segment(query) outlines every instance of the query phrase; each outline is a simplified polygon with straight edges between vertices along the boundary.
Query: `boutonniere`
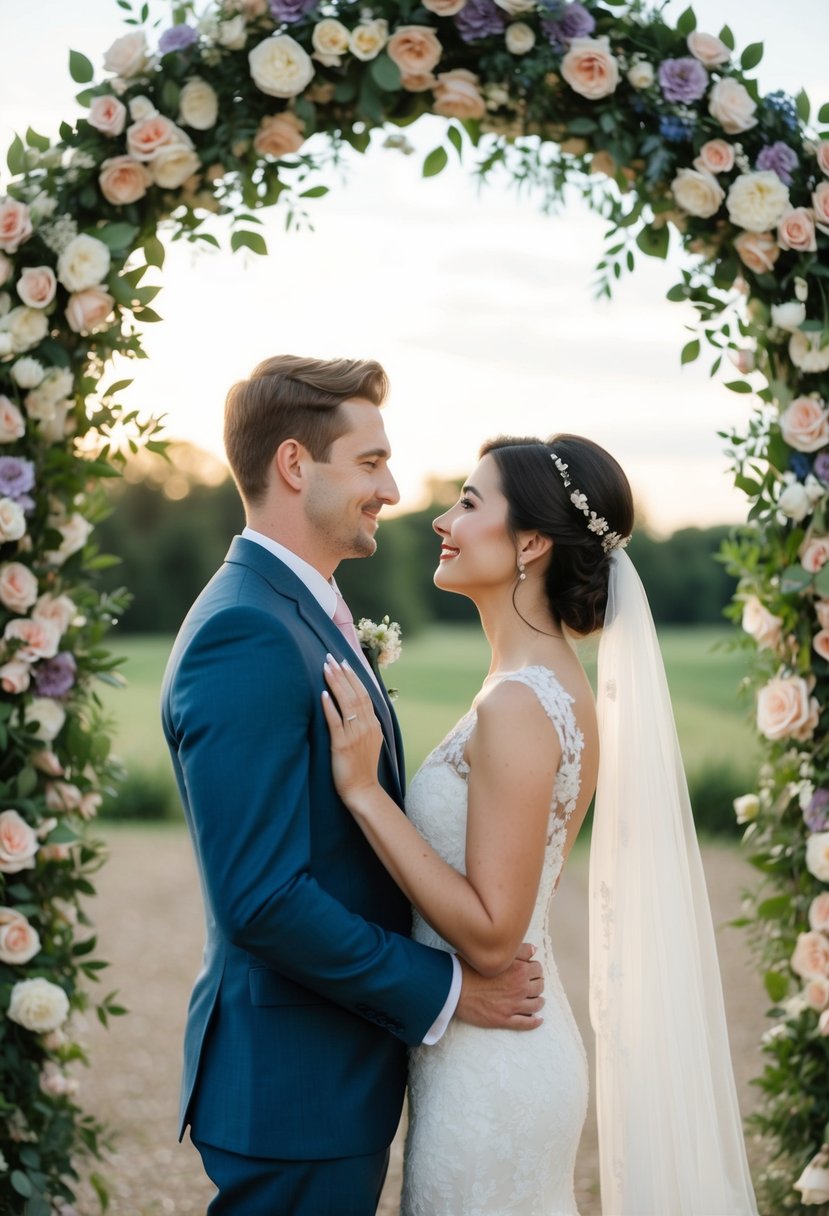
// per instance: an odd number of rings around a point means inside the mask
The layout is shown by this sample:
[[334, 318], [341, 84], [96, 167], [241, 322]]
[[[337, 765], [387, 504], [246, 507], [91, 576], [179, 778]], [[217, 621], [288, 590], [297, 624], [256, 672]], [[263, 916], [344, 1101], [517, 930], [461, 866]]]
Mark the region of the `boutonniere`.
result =
[[[367, 650], [378, 668], [388, 666], [400, 657], [401, 649], [401, 628], [397, 622], [391, 622], [386, 615], [379, 624], [368, 618], [361, 618], [356, 627], [358, 637], [363, 648]], [[397, 689], [390, 688], [386, 691], [393, 701], [397, 695]]]

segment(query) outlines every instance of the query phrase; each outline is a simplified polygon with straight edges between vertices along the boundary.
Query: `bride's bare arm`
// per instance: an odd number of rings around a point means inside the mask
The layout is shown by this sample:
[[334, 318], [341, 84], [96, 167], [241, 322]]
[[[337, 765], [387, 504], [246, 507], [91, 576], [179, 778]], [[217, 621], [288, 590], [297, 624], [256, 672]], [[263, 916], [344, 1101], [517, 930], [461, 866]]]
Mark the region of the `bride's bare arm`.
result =
[[338, 791], [383, 864], [423, 917], [483, 976], [498, 975], [512, 962], [529, 924], [538, 890], [548, 830], [552, 788], [560, 757], [560, 744], [548, 718], [530, 688], [508, 680], [499, 684], [478, 704], [476, 728], [469, 745], [470, 773], [465, 877], [440, 858], [377, 782], [377, 763], [382, 734], [370, 700], [360, 680], [350, 669], [328, 664], [325, 673], [331, 695], [323, 698], [332, 738], [332, 764]]

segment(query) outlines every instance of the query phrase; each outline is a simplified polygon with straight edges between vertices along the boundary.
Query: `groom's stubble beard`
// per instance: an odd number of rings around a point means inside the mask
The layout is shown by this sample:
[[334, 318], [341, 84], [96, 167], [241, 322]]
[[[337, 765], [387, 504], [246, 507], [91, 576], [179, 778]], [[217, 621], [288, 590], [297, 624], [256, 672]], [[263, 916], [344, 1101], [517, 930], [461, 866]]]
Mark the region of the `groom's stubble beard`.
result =
[[[368, 528], [360, 514], [360, 523], [345, 517], [342, 502], [325, 487], [317, 484], [308, 493], [305, 505], [306, 518], [326, 551], [338, 561], [351, 558], [371, 557], [377, 550], [376, 538], [363, 528]], [[363, 505], [374, 512], [379, 511], [383, 504], [374, 502]]]

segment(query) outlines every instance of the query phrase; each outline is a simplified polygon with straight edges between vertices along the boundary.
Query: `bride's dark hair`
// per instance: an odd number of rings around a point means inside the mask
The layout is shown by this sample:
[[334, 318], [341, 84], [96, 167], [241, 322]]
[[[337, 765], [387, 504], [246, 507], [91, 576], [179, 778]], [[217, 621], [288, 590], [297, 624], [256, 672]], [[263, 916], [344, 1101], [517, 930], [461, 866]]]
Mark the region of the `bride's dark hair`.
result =
[[[590, 510], [607, 521], [610, 531], [627, 538], [632, 532], [634, 520], [633, 498], [628, 479], [617, 461], [597, 443], [579, 436], [558, 433], [545, 442], [533, 437], [499, 436], [482, 444], [479, 456], [492, 455], [508, 505], [507, 525], [511, 533], [536, 530], [555, 542], [545, 576], [545, 589], [554, 618], [578, 635], [588, 635], [603, 625], [607, 600], [610, 554], [603, 551], [601, 537], [588, 528], [588, 518], [570, 499], [576, 489], [586, 497]], [[568, 466], [569, 488], [551, 458], [552, 452]]]

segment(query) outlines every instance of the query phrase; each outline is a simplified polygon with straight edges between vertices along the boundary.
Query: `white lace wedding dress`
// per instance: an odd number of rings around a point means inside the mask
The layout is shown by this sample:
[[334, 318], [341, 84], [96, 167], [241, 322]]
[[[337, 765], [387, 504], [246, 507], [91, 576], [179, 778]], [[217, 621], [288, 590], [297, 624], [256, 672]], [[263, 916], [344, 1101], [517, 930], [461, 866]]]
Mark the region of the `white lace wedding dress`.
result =
[[[586, 1112], [588, 1072], [585, 1050], [557, 973], [548, 930], [550, 907], [562, 866], [567, 823], [579, 795], [583, 738], [573, 715], [572, 700], [550, 669], [536, 666], [490, 678], [516, 680], [534, 690], [560, 740], [562, 756], [554, 787], [545, 860], [537, 899], [525, 940], [537, 944], [545, 982], [544, 1024], [530, 1033], [481, 1029], [453, 1020], [439, 1043], [412, 1051], [409, 1070], [409, 1131], [406, 1145], [401, 1216], [578, 1216], [573, 1190], [575, 1156]], [[468, 772], [462, 753], [477, 720], [473, 707], [426, 760], [411, 783], [405, 806], [411, 820], [438, 853], [457, 870], [464, 872]], [[419, 941], [446, 949], [446, 943], [415, 913], [413, 935]]]

